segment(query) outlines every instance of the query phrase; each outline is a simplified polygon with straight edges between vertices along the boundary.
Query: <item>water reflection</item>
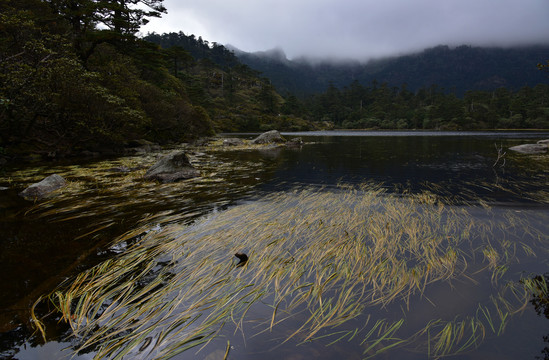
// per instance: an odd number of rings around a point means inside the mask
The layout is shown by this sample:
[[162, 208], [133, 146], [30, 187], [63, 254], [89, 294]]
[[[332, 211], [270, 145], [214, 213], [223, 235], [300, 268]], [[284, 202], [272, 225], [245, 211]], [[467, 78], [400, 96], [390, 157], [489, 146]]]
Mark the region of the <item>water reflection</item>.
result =
[[[0, 333], [0, 357], [8, 357], [22, 345], [34, 330], [30, 328], [28, 321], [30, 305], [41, 295], [50, 291], [63, 280], [103, 260], [123, 251], [123, 243], [112, 247], [111, 243], [116, 237], [142, 223], [149, 221], [159, 221], [164, 218], [176, 217], [178, 222], [189, 222], [211, 211], [224, 209], [236, 201], [253, 193], [256, 185], [269, 179], [276, 163], [269, 159], [265, 160], [245, 154], [229, 156], [213, 153], [197, 153], [193, 155], [193, 163], [203, 173], [203, 177], [175, 184], [161, 184], [141, 181], [142, 173], [163, 153], [109, 160], [88, 162], [76, 165], [51, 164], [26, 168], [11, 168], [0, 179], [0, 184], [5, 185], [11, 189], [0, 191], [0, 247]], [[24, 187], [56, 172], [69, 180], [69, 185], [54, 197], [43, 202], [34, 204], [16, 196]], [[134, 170], [130, 171], [117, 171], [121, 168]]]
[[[540, 212], [538, 223], [547, 221], [546, 210], [549, 197], [546, 188], [547, 158], [542, 156], [530, 157], [508, 152], [504, 169], [492, 167], [497, 155], [493, 143], [507, 147], [549, 136], [548, 134], [498, 133], [446, 133], [444, 137], [439, 133], [376, 133], [367, 135], [354, 132], [337, 134], [287, 134], [287, 136], [302, 136], [306, 143], [302, 148], [288, 149], [225, 151], [199, 151], [192, 160], [204, 174], [202, 178], [173, 185], [163, 185], [142, 182], [138, 176], [158, 155], [91, 162], [77, 166], [50, 164], [46, 166], [23, 169], [10, 169], [0, 180], [0, 186], [7, 186], [12, 189], [0, 191], [0, 228], [2, 252], [0, 256], [0, 296], [1, 356], [20, 350], [30, 334], [25, 329], [26, 311], [35, 298], [53, 288], [65, 277], [70, 276], [104, 259], [123, 252], [125, 247], [112, 248], [109, 241], [140, 224], [172, 217], [175, 222], [190, 223], [201, 216], [217, 209], [221, 211], [239, 203], [244, 198], [259, 198], [267, 193], [312, 185], [332, 187], [340, 183], [358, 184], [370, 180], [381, 181], [390, 192], [429, 190], [444, 196], [451, 196], [466, 203], [488, 202], [493, 205], [513, 207], [520, 211], [530, 208]], [[71, 181], [69, 188], [52, 201], [35, 205], [27, 203], [15, 195], [17, 190], [52, 173], [59, 173]], [[536, 271], [542, 274], [547, 265], [546, 260], [533, 264], [520, 264], [513, 271]], [[424, 302], [418, 302], [418, 317], [428, 309], [420, 310]], [[134, 170], [129, 173], [114, 170], [122, 167]], [[345, 351], [338, 345], [335, 354]], [[312, 346], [307, 351], [318, 351], [318, 347]]]
[[[545, 165], [549, 162], [545, 156], [529, 157], [507, 151], [505, 168], [492, 167], [498, 155], [493, 143], [505, 148], [524, 142], [533, 141], [514, 133], [515, 137], [508, 133], [498, 136], [491, 132], [489, 137], [476, 135], [466, 137], [454, 136], [403, 136], [393, 137], [378, 133], [374, 136], [342, 136], [303, 137], [304, 141], [310, 143], [299, 151], [287, 151], [283, 154], [285, 161], [277, 169], [274, 181], [266, 186], [290, 187], [300, 184], [334, 185], [340, 182], [347, 183], [359, 183], [370, 180], [384, 182], [388, 189], [420, 191], [426, 188], [446, 196], [453, 196], [473, 200], [480, 198], [486, 201], [508, 203], [539, 202], [548, 199], [544, 184], [547, 173]], [[536, 134], [536, 140], [549, 134]]]
[[[544, 275], [538, 275], [532, 278], [535, 282], [536, 285], [533, 292], [531, 302], [538, 316], [543, 317], [549, 320], [549, 273], [545, 273]], [[542, 357], [537, 357], [535, 358], [549, 360], [549, 333], [543, 337], [544, 342], [548, 345], [541, 351]]]

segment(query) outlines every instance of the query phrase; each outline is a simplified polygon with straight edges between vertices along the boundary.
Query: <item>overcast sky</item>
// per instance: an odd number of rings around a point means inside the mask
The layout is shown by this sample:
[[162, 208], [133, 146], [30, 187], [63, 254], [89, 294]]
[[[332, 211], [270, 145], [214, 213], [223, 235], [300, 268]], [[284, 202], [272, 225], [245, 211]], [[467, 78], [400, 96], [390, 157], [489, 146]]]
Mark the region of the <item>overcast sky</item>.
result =
[[549, 44], [549, 0], [163, 0], [168, 12], [160, 19], [154, 19], [141, 31], [145, 34], [154, 31], [158, 33], [183, 31], [187, 35], [193, 34], [211, 42], [216, 42], [225, 45], [230, 44], [244, 51], [262, 51], [277, 47], [283, 49], [289, 58], [304, 56], [326, 58], [347, 58], [364, 59], [406, 53], [438, 45], [477, 45], [504, 46], [522, 44]]

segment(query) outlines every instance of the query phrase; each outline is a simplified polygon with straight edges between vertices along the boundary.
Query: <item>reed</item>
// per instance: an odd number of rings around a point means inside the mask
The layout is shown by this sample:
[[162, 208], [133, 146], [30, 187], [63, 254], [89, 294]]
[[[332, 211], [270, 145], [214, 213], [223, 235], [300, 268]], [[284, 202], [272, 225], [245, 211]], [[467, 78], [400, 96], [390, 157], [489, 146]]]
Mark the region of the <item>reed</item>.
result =
[[[521, 284], [500, 286], [509, 266], [516, 261], [516, 239], [527, 224], [509, 215], [505, 220], [481, 219], [449, 199], [427, 192], [397, 196], [389, 193], [379, 184], [370, 183], [355, 187], [343, 185], [333, 190], [308, 188], [273, 194], [214, 213], [190, 225], [176, 216], [150, 217], [141, 226], [122, 236], [116, 242], [127, 242], [127, 250], [119, 256], [108, 260], [68, 281], [49, 296], [79, 343], [76, 352], [93, 347], [96, 358], [119, 358], [135, 356], [164, 359], [197, 346], [205, 346], [228, 327], [234, 331], [243, 330], [251, 308], [265, 316], [256, 323], [256, 334], [275, 331], [283, 323], [292, 325], [292, 330], [284, 336], [283, 343], [331, 340], [329, 344], [346, 339], [363, 339], [359, 344], [366, 358], [403, 346], [419, 346], [432, 358], [463, 352], [478, 345], [488, 331], [500, 336], [512, 314], [520, 308], [507, 300], [510, 292], [522, 304], [527, 292], [520, 292]], [[475, 274], [468, 268], [471, 260], [481, 264], [481, 272], [487, 272], [497, 295], [481, 302], [467, 316], [451, 320], [429, 319], [411, 334], [406, 329], [406, 310], [396, 319], [378, 319], [372, 326], [342, 330], [351, 319], [369, 319], [383, 309], [397, 306], [407, 310], [411, 301], [422, 297], [430, 287], [469, 279]], [[249, 259], [243, 267], [236, 267], [233, 253], [246, 250]], [[522, 243], [520, 247], [526, 255], [534, 256], [534, 243]], [[532, 229], [529, 234], [543, 243], [547, 239]], [[504, 240], [493, 237], [498, 232], [505, 233]], [[487, 206], [473, 211], [491, 212]], [[535, 287], [524, 281], [523, 287]]]

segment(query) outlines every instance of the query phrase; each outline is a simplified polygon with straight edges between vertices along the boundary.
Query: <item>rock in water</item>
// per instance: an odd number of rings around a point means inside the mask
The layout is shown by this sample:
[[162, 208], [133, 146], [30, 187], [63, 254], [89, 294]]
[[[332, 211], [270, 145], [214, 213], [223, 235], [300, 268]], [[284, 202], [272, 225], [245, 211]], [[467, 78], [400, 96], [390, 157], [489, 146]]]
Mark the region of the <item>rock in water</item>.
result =
[[244, 143], [243, 139], [237, 138], [227, 138], [223, 140], [223, 146], [237, 146], [244, 145]]
[[158, 180], [164, 183], [168, 183], [200, 176], [200, 172], [192, 166], [188, 157], [184, 152], [176, 152], [168, 155], [162, 158], [145, 172], [144, 178], [150, 180]]
[[303, 141], [301, 137], [297, 137], [292, 139], [287, 142], [286, 141], [286, 146], [291, 147], [299, 147], [303, 145]]
[[40, 200], [47, 196], [48, 194], [65, 186], [66, 182], [64, 178], [56, 174], [54, 174], [47, 177], [41, 181], [37, 183], [33, 184], [18, 194], [23, 198], [31, 200]]
[[273, 130], [264, 133], [258, 136], [258, 137], [251, 141], [252, 144], [259, 144], [280, 143], [285, 143], [286, 141], [277, 130]]
[[509, 149], [520, 153], [529, 154], [539, 154], [547, 152], [548, 148], [547, 145], [543, 144], [521, 144], [523, 145], [519, 145], [511, 147]]

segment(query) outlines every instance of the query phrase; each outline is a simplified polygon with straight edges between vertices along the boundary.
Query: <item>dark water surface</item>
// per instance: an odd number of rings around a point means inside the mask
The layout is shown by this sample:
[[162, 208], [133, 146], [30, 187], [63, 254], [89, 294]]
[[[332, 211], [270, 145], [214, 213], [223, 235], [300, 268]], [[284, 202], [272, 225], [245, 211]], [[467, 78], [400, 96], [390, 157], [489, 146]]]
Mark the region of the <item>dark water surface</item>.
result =
[[[170, 217], [181, 223], [190, 223], [213, 211], [223, 211], [245, 201], [255, 201], [272, 192], [283, 192], [310, 186], [331, 189], [340, 184], [380, 183], [390, 194], [428, 191], [453, 199], [455, 206], [472, 207], [484, 204], [492, 208], [491, 216], [497, 218], [510, 209], [520, 214], [541, 231], [549, 230], [549, 155], [521, 155], [508, 150], [511, 146], [549, 138], [548, 132], [486, 132], [482, 133], [414, 132], [352, 132], [287, 133], [287, 137], [301, 136], [306, 144], [298, 148], [227, 150], [195, 149], [191, 160], [204, 176], [183, 183], [163, 185], [144, 182], [139, 178], [161, 153], [102, 161], [96, 160], [76, 165], [57, 163], [3, 169], [0, 178], [0, 199], [0, 359], [57, 359], [71, 354], [59, 352], [72, 344], [65, 337], [69, 329], [54, 321], [47, 325], [48, 341], [45, 345], [29, 326], [29, 309], [38, 297], [51, 291], [62, 281], [108, 258], [123, 253], [124, 246], [112, 246], [111, 242], [118, 236], [144, 224]], [[329, 346], [316, 342], [296, 346], [294, 341], [276, 349], [276, 341], [286, 331], [284, 323], [281, 328], [249, 339], [228, 330], [223, 339], [213, 341], [208, 348], [198, 353], [193, 349], [177, 358], [222, 358], [228, 336], [233, 347], [229, 358], [256, 359], [363, 358], [356, 350], [360, 344], [345, 341]], [[461, 359], [523, 359], [548, 358], [544, 336], [549, 336], [549, 320], [537, 314], [534, 306], [529, 304], [519, 315], [513, 316], [500, 336], [488, 336], [478, 348], [457, 356]], [[414, 299], [407, 320], [410, 325], [433, 316], [459, 317], [461, 307], [468, 307], [468, 299], [491, 295], [458, 282], [451, 286], [443, 285], [430, 288], [425, 296], [435, 299], [443, 297], [442, 305], [434, 308], [423, 299]], [[62, 174], [69, 182], [69, 187], [50, 199], [34, 204], [16, 196], [24, 187], [54, 173]], [[510, 278], [524, 274], [542, 275], [549, 272], [549, 250], [544, 249], [537, 257], [520, 259], [507, 273]], [[406, 350], [390, 351], [375, 358], [425, 359], [425, 352]], [[500, 146], [507, 154], [494, 166]], [[132, 169], [131, 173], [118, 171], [121, 166]], [[92, 358], [93, 354], [82, 354], [78, 359]], [[357, 326], [350, 320], [349, 328]], [[238, 135], [249, 139], [253, 135]], [[389, 314], [396, 309], [384, 309]]]

